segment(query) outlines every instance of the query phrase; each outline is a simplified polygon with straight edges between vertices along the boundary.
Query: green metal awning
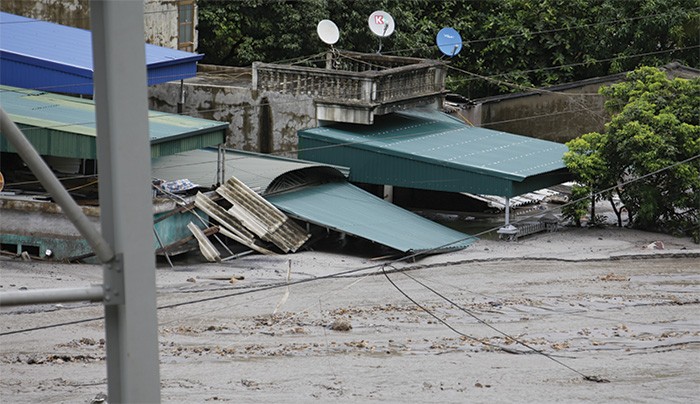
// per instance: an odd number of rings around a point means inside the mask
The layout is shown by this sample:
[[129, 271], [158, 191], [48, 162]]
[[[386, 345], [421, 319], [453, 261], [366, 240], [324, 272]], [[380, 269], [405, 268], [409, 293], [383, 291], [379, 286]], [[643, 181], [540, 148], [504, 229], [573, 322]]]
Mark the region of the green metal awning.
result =
[[563, 144], [466, 125], [453, 117], [437, 111], [406, 111], [376, 118], [374, 125], [336, 124], [299, 131], [299, 155], [301, 159], [350, 167], [350, 180], [356, 182], [452, 192], [465, 192], [506, 196], [511, 197], [568, 181], [571, 177], [561, 158], [568, 148]]
[[302, 187], [278, 194], [268, 195], [264, 197], [281, 210], [290, 215], [318, 225], [373, 241], [405, 253], [442, 253], [467, 247], [477, 239], [438, 224], [383, 200], [344, 181], [335, 181], [327, 183]]
[[[6, 86], [0, 86], [0, 105], [9, 115], [41, 155], [86, 159], [96, 159], [96, 123], [94, 102], [90, 100], [49, 93]], [[152, 158], [159, 157], [219, 144], [225, 142], [225, 132], [227, 125], [220, 122], [149, 110], [149, 134]], [[15, 152], [4, 136], [0, 136], [0, 152]]]

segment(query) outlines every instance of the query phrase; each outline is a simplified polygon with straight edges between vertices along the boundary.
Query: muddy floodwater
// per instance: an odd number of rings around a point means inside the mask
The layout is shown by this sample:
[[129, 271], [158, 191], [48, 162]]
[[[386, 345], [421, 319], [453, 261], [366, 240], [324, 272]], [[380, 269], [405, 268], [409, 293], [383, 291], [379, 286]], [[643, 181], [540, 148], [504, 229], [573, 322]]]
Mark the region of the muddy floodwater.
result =
[[[251, 255], [222, 264], [181, 264], [173, 269], [162, 265], [157, 268], [158, 306], [192, 302], [210, 297], [225, 297], [158, 311], [162, 402], [179, 403], [217, 402], [222, 401], [253, 403], [344, 402], [458, 403], [471, 402], [692, 402], [697, 401], [700, 352], [700, 247], [686, 239], [622, 229], [570, 229], [555, 233], [542, 233], [514, 243], [483, 239], [463, 251], [406, 262], [392, 262], [319, 251], [272, 257]], [[0, 401], [11, 403], [61, 402], [86, 404], [107, 391], [102, 306], [84, 303], [4, 308], [0, 311]], [[101, 267], [18, 261], [4, 258], [0, 262], [0, 290], [87, 285], [101, 282]], [[324, 275], [361, 268], [351, 276], [321, 279]], [[42, 329], [35, 328], [93, 318], [97, 320]], [[283, 285], [291, 268], [290, 279], [310, 281], [290, 286]], [[661, 240], [665, 250], [649, 250], [648, 244]], [[281, 285], [272, 290], [254, 291], [262, 285]]]

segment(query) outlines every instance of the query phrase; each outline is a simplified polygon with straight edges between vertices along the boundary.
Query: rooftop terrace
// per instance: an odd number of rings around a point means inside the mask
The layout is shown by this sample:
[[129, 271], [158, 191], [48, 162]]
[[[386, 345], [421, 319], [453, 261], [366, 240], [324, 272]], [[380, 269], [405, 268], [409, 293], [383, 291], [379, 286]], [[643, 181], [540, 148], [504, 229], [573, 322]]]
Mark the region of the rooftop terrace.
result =
[[324, 61], [311, 62], [306, 65], [274, 64], [257, 62], [253, 64], [252, 88], [258, 91], [311, 96], [316, 104], [316, 116], [319, 120], [365, 124], [369, 125], [373, 123], [375, 115], [382, 115], [410, 108], [432, 104], [437, 107], [441, 106], [445, 91], [445, 79], [446, 67], [443, 61], [425, 59], [368, 54], [343, 51], [328, 52]]

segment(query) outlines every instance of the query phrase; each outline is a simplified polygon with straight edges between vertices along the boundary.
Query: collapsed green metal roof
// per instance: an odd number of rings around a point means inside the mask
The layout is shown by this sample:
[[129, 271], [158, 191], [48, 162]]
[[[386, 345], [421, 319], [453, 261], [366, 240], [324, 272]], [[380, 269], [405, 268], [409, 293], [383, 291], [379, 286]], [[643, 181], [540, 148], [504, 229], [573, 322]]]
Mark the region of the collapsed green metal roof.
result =
[[465, 248], [477, 239], [438, 224], [392, 204], [364, 191], [357, 187], [344, 181], [331, 182], [301, 187], [281, 193], [268, 195], [264, 197], [281, 210], [288, 214], [327, 228], [368, 239], [405, 253], [442, 253]]
[[[96, 159], [96, 129], [95, 106], [92, 100], [6, 86], [0, 86], [0, 105], [9, 115], [40, 154], [71, 158]], [[149, 134], [151, 145], [151, 154], [153, 158], [219, 144], [225, 142], [225, 130], [227, 125], [220, 122], [149, 110]], [[4, 136], [0, 136], [0, 152], [15, 152]]]
[[350, 181], [452, 192], [466, 192], [499, 195], [511, 197], [568, 181], [570, 177], [562, 159], [567, 147], [563, 144], [466, 125], [453, 117], [437, 111], [420, 111], [414, 110], [377, 117], [373, 126], [337, 124], [299, 131], [299, 158], [307, 160], [350, 167]]
[[[402, 252], [429, 253], [442, 253], [464, 248], [477, 239], [424, 218], [416, 214], [385, 201], [346, 182], [347, 169], [323, 164], [235, 150], [226, 150], [226, 177], [232, 175], [260, 194], [277, 208], [298, 219], [327, 228], [360, 237], [395, 249]], [[170, 181], [186, 178], [201, 185], [208, 185], [216, 181], [217, 152], [213, 148], [188, 152], [152, 160], [153, 176]]]

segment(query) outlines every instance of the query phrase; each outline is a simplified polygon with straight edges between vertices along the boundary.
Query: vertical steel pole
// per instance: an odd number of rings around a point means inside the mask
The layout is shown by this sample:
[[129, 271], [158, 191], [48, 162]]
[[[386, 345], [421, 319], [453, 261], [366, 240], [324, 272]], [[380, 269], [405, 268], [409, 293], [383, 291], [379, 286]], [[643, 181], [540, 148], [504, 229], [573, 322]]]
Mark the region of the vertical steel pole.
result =
[[505, 226], [509, 226], [510, 224], [510, 198], [507, 196], [505, 196]]
[[183, 113], [183, 109], [185, 98], [184, 85], [184, 81], [182, 78], [180, 81], [180, 85], [179, 100], [177, 104], [177, 111], [178, 115]]
[[105, 266], [104, 273], [106, 342], [107, 346], [108, 399], [110, 403], [148, 403], [160, 401], [160, 385], [155, 278], [155, 258], [153, 252], [153, 220], [150, 175], [150, 146], [149, 137], [143, 15], [143, 1], [92, 0], [90, 10], [93, 43], [94, 81], [97, 128], [97, 152], [99, 164], [99, 187], [102, 234], [113, 247], [117, 258], [114, 265]]

